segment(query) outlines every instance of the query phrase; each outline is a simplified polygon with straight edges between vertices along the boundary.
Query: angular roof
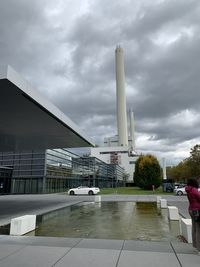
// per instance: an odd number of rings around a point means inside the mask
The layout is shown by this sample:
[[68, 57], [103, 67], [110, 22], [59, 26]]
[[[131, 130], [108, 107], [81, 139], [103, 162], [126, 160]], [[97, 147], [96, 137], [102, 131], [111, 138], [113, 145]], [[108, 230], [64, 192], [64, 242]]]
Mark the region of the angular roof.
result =
[[90, 138], [73, 122], [62, 112], [55, 106], [51, 103], [37, 91], [32, 89], [28, 83], [15, 71], [9, 66], [0, 66], [0, 151], [6, 151], [29, 150], [35, 149], [58, 148], [83, 147], [94, 146], [94, 144]]

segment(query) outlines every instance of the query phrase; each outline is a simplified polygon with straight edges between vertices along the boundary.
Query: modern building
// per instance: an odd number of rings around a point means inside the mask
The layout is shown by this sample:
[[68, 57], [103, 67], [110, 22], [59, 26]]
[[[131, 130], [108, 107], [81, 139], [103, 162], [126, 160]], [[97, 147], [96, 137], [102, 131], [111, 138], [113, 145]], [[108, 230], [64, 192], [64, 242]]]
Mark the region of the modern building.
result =
[[65, 191], [69, 188], [76, 187], [82, 185], [104, 187], [109, 187], [124, 186], [124, 169], [115, 164], [108, 164], [94, 157], [81, 157], [65, 149], [49, 149], [44, 151], [5, 152], [0, 152], [0, 171], [1, 175], [0, 182], [0, 193], [24, 194], [31, 193], [52, 193]]
[[73, 122], [63, 113], [38, 92], [31, 87], [18, 73], [9, 66], [0, 66], [0, 168], [0, 193], [36, 193], [60, 191], [67, 187], [67, 183], [78, 179], [72, 172], [72, 156], [64, 150], [54, 150], [54, 148], [67, 147], [83, 147], [94, 146], [93, 141]]

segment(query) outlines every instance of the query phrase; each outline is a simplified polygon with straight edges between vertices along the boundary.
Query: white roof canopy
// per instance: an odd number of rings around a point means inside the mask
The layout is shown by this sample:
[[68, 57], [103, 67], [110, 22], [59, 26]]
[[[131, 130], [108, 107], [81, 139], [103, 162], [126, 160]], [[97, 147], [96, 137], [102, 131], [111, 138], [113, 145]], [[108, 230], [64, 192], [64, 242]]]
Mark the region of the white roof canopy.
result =
[[60, 148], [81, 147], [94, 146], [94, 144], [86, 134], [81, 131], [78, 126], [74, 123], [54, 105], [48, 101], [36, 91], [32, 89], [28, 83], [23, 79], [9, 66], [0, 66], [0, 151], [32, 150], [35, 149]]

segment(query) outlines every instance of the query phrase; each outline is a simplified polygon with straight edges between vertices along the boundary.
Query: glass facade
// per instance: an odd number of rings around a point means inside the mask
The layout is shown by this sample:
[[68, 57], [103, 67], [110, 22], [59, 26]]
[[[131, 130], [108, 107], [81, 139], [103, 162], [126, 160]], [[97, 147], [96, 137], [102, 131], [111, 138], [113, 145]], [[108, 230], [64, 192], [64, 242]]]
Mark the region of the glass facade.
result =
[[45, 168], [45, 151], [26, 151], [24, 152], [0, 152], [0, 165], [5, 167], [12, 168], [11, 193], [18, 193], [22, 194], [27, 193], [43, 193], [43, 180]]
[[0, 194], [6, 194], [10, 193], [11, 187], [12, 170], [12, 168], [2, 167], [0, 167]]
[[117, 165], [113, 164], [107, 164], [96, 158], [92, 157], [81, 157], [72, 153], [65, 149], [50, 149], [52, 150], [40, 151], [8, 152], [0, 152], [0, 166], [12, 169], [12, 175], [11, 180], [10, 193], [18, 194], [33, 193], [49, 193], [62, 192], [67, 190], [70, 188], [82, 185], [102, 187], [115, 187], [124, 185], [123, 176], [124, 178], [124, 169]]
[[94, 157], [82, 157], [77, 159], [73, 159], [73, 171], [76, 176], [80, 175], [81, 179], [82, 177], [83, 185], [101, 187], [99, 188], [111, 187], [115, 187], [118, 185], [122, 186], [123, 182], [124, 171], [120, 166], [113, 164], [107, 164], [104, 162]]

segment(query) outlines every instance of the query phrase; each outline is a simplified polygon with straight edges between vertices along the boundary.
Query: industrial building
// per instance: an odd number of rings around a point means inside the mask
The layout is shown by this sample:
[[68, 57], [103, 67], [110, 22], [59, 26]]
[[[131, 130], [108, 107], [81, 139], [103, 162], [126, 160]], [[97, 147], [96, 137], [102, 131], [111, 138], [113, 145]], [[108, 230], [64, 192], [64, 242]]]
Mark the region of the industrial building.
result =
[[139, 158], [135, 150], [135, 133], [134, 118], [134, 114], [132, 110], [130, 110], [129, 115], [129, 132], [128, 129], [127, 113], [126, 104], [125, 83], [124, 60], [124, 54], [123, 49], [118, 45], [115, 51], [116, 80], [116, 84], [117, 120], [117, 127], [118, 133], [116, 136], [104, 138], [104, 146], [100, 147], [91, 147], [91, 156], [96, 157], [109, 164], [117, 164], [125, 169], [126, 183], [128, 185], [132, 185], [134, 182], [135, 161]]

